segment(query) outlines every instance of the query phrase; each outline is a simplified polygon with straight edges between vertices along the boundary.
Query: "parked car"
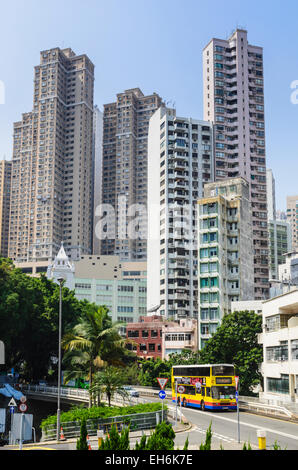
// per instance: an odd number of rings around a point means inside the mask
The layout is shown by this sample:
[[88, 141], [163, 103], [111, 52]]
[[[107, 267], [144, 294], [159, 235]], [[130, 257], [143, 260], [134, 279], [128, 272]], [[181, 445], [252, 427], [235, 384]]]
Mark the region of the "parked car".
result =
[[130, 397], [139, 397], [139, 392], [132, 387], [130, 386], [125, 386], [124, 388], [127, 392]]

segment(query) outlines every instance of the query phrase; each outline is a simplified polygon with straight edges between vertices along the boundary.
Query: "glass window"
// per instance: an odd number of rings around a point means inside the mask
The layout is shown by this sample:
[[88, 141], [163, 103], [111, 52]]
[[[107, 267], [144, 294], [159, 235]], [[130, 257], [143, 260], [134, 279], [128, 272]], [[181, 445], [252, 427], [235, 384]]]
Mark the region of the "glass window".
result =
[[210, 278], [210, 287], [218, 287], [219, 283], [218, 282], [218, 278], [216, 277], [212, 278]]
[[285, 394], [289, 394], [289, 376], [287, 375], [281, 375], [281, 379], [273, 378], [267, 378], [267, 386], [268, 392], [278, 393]]
[[212, 247], [214, 248], [210, 248], [209, 254], [210, 258], [213, 257], [217, 257], [217, 253], [218, 253], [217, 247]]
[[203, 258], [208, 258], [208, 248], [203, 248], [205, 249], [201, 249], [200, 252], [200, 257]]
[[207, 293], [202, 293], [200, 297], [201, 297], [201, 303], [209, 303], [209, 294]]
[[219, 366], [214, 366], [212, 369], [212, 374], [215, 376], [234, 376], [234, 366], [233, 366], [217, 365]]
[[208, 263], [201, 263], [200, 268], [200, 272], [203, 273], [208, 273], [209, 271], [209, 267]]
[[220, 399], [234, 399], [236, 390], [235, 387], [227, 386], [217, 386], [211, 388], [212, 398], [215, 399], [219, 400]]
[[204, 320], [208, 320], [209, 318], [209, 309], [201, 309], [201, 319]]
[[294, 360], [298, 360], [298, 340], [292, 340], [291, 343], [291, 359]]

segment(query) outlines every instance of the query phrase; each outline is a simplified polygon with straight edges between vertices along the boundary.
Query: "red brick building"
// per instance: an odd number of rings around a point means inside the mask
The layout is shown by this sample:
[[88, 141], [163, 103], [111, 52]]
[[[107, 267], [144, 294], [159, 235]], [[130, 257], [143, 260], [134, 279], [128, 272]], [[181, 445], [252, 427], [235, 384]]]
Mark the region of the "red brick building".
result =
[[177, 324], [166, 320], [160, 316], [150, 316], [146, 317], [140, 317], [140, 321], [136, 323], [128, 323], [126, 329], [126, 338], [134, 341], [137, 345], [127, 345], [128, 349], [135, 351], [138, 357], [149, 359], [150, 358], [162, 358], [162, 327], [166, 325], [169, 326], [173, 326]]

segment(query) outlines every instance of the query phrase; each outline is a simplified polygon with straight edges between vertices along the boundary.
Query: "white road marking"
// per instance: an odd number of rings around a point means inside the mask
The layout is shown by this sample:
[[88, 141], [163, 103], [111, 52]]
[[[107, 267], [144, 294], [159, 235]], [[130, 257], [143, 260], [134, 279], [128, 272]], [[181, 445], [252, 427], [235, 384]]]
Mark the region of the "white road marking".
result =
[[[240, 425], [242, 425], [253, 428], [258, 430], [259, 429], [265, 430], [267, 432], [275, 434], [292, 439], [296, 441], [298, 441], [298, 433], [297, 435], [293, 435], [276, 430], [268, 428], [261, 426], [250, 424], [240, 420]], [[237, 425], [237, 421], [229, 418], [216, 415], [212, 415], [212, 420], [214, 419], [213, 418], [221, 420], [230, 422]], [[206, 413], [198, 410], [192, 410], [193, 412], [205, 415], [206, 417]]]

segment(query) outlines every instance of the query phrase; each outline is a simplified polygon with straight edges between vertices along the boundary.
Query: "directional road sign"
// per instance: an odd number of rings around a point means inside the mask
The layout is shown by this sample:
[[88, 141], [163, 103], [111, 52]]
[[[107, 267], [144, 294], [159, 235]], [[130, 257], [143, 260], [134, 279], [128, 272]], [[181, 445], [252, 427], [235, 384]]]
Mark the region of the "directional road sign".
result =
[[159, 392], [159, 395], [160, 399], [164, 400], [166, 397], [166, 392], [162, 390]]

